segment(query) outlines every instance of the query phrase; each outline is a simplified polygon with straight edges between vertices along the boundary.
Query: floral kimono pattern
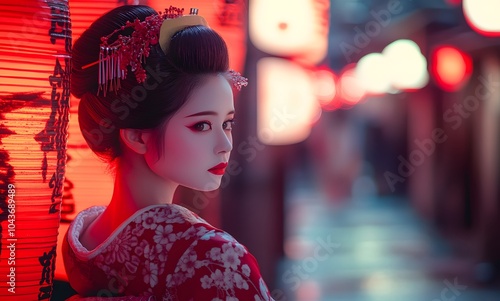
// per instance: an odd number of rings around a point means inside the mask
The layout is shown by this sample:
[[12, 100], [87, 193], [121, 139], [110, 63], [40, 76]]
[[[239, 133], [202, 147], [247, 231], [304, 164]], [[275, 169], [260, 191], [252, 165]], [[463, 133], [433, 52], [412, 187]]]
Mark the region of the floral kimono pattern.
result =
[[214, 301], [259, 300], [272, 300], [267, 287], [261, 276], [257, 262], [247, 249], [227, 233], [214, 227], [186, 208], [176, 205], [154, 205], [142, 209], [132, 216], [106, 240], [93, 250], [87, 250], [79, 241], [79, 236], [96, 217], [104, 211], [104, 207], [91, 207], [81, 212], [72, 223], [66, 234], [63, 245], [64, 262], [71, 286], [82, 296], [106, 297], [123, 296], [151, 297], [157, 300], [210, 300]]

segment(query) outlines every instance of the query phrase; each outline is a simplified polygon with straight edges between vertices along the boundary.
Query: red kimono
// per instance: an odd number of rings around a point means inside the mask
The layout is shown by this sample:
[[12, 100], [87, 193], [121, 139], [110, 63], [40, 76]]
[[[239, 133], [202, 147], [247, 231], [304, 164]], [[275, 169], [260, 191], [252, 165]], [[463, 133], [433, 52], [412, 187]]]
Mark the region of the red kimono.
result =
[[176, 205], [154, 205], [139, 210], [118, 228], [106, 240], [93, 250], [89, 251], [79, 241], [80, 235], [95, 218], [104, 211], [104, 207], [92, 207], [80, 212], [69, 228], [63, 243], [63, 254], [65, 266], [71, 286], [82, 296], [108, 297], [113, 296], [132, 296], [151, 297], [156, 300], [211, 300], [215, 301], [228, 300], [273, 300], [261, 276], [256, 260], [246, 248], [225, 232], [214, 227], [186, 208]]

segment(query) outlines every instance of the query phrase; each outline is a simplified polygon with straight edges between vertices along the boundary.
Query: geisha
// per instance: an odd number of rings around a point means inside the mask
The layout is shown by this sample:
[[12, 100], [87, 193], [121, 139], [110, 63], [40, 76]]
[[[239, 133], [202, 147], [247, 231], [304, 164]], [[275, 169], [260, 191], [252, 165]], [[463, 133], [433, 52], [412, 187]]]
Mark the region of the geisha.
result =
[[114, 176], [114, 189], [109, 205], [89, 208], [80, 212], [71, 225], [64, 239], [63, 257], [70, 284], [78, 293], [79, 298], [90, 297], [94, 300], [106, 297], [166, 300], [272, 300], [255, 259], [246, 248], [225, 232], [214, 227], [186, 208], [172, 203], [174, 192], [179, 185], [202, 191], [214, 190], [219, 187], [232, 149], [232, 128], [234, 121], [233, 89], [239, 89], [246, 84], [246, 79], [228, 67], [228, 51], [224, 41], [194, 9], [187, 15], [180, 9], [171, 7], [160, 14], [145, 5], [118, 7], [96, 20], [75, 43], [73, 50], [73, 64], [71, 78], [71, 93], [79, 99], [79, 122], [81, 130], [90, 148], [101, 158], [109, 163]]

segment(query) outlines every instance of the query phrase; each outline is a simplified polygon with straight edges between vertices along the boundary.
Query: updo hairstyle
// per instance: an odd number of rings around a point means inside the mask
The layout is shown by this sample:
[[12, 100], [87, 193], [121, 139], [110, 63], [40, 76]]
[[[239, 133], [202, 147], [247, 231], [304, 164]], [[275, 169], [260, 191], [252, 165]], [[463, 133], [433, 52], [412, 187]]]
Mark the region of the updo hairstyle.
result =
[[[121, 79], [121, 87], [117, 92], [98, 93], [98, 64], [82, 69], [86, 65], [98, 61], [100, 48], [101, 38], [110, 34], [128, 21], [133, 22], [136, 18], [142, 21], [147, 17], [157, 13], [153, 8], [141, 5], [125, 5], [112, 10], [97, 19], [81, 36], [74, 44], [73, 52], [70, 94], [80, 99], [78, 111], [78, 121], [84, 138], [94, 153], [104, 161], [110, 163], [122, 155], [123, 150], [120, 141], [119, 130], [128, 128], [135, 129], [152, 129], [159, 133], [167, 123], [170, 117], [181, 108], [193, 90], [201, 84], [208, 74], [220, 74], [228, 71], [229, 61], [227, 46], [219, 34], [206, 26], [191, 26], [174, 33], [165, 55], [158, 44], [152, 46], [143, 68], [148, 72], [145, 83], [139, 84], [129, 66], [126, 79]], [[126, 28], [109, 38], [111, 44], [119, 35], [131, 35], [132, 28]]]

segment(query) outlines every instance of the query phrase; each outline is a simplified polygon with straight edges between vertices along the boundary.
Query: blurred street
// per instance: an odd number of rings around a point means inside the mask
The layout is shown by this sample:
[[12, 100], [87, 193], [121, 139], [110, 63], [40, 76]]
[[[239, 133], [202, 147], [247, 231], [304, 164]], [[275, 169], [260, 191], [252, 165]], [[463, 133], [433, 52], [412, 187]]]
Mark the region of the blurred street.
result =
[[486, 264], [476, 264], [456, 248], [416, 214], [405, 198], [391, 197], [359, 196], [346, 201], [342, 204], [332, 204], [311, 187], [305, 187], [297, 182], [289, 186], [295, 188], [290, 191], [286, 210], [288, 230], [285, 240], [285, 251], [290, 259], [281, 262], [278, 283], [282, 284], [279, 290], [275, 291], [277, 300], [311, 301], [315, 300], [330, 301], [390, 301], [394, 300], [419, 301], [457, 300], [462, 301], [500, 301], [500, 289], [498, 283], [479, 283], [488, 278], [493, 270]]

